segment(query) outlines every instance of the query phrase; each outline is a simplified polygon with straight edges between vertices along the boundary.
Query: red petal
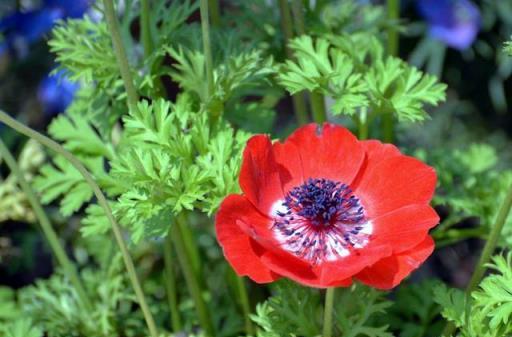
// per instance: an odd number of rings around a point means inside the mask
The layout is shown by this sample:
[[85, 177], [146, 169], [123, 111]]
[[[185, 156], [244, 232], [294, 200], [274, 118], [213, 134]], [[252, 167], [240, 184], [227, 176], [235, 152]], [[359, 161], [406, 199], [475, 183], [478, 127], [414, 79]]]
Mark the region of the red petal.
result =
[[407, 205], [429, 203], [433, 195], [436, 184], [436, 175], [435, 170], [431, 167], [414, 158], [407, 156], [394, 156], [390, 158], [374, 161], [369, 158], [367, 166], [360, 179], [360, 183], [354, 187], [356, 196], [360, 199], [365, 209], [367, 215], [371, 219]]
[[324, 123], [323, 128], [315, 124], [309, 124], [296, 130], [288, 139], [289, 142], [293, 142], [299, 150], [305, 179], [312, 178], [324, 178], [348, 184], [350, 184], [356, 176], [364, 160], [365, 154], [364, 149], [356, 137], [343, 127], [328, 123]]
[[265, 251], [236, 224], [241, 218], [248, 222], [252, 222], [255, 227], [267, 225], [269, 220], [263, 217], [251, 204], [245, 197], [238, 195], [231, 195], [225, 198], [217, 214], [215, 223], [217, 239], [222, 247], [225, 256], [238, 275], [243, 276], [247, 276], [256, 282], [261, 283], [268, 283], [276, 280], [281, 277], [273, 272], [261, 262], [260, 256]]
[[433, 208], [426, 204], [417, 204], [403, 207], [395, 211], [391, 212], [372, 220], [373, 228], [373, 232], [371, 236], [371, 240], [376, 243], [389, 243], [392, 247], [395, 254], [412, 248], [422, 242], [428, 234], [429, 229], [439, 223], [439, 217]]
[[267, 136], [261, 135], [256, 135], [249, 140], [244, 151], [239, 181], [241, 188], [248, 200], [264, 214], [269, 214], [272, 205], [276, 200], [284, 198], [279, 173], [279, 169], [273, 154], [271, 141]]
[[278, 163], [281, 180], [283, 186], [283, 190], [286, 194], [291, 188], [301, 185], [304, 181], [304, 178], [302, 164], [298, 148], [293, 142], [287, 141], [283, 143], [277, 142], [273, 144], [273, 149], [276, 162]]
[[400, 151], [397, 147], [392, 144], [385, 144], [377, 140], [366, 140], [361, 142], [365, 151], [367, 155], [367, 158], [375, 163], [381, 160], [386, 159], [392, 157], [401, 155]]
[[372, 245], [364, 248], [352, 251], [350, 255], [333, 262], [325, 262], [315, 267], [316, 272], [318, 276], [319, 283], [325, 286], [329, 286], [343, 280], [349, 279], [356, 274], [365, 268], [371, 265], [392, 253], [390, 245]]
[[397, 285], [414, 270], [416, 269], [430, 256], [434, 249], [434, 242], [430, 236], [427, 236], [419, 245], [409, 250], [393, 256], [385, 258], [376, 263], [372, 266], [365, 269], [354, 277], [365, 284], [376, 288], [385, 290], [393, 288]]

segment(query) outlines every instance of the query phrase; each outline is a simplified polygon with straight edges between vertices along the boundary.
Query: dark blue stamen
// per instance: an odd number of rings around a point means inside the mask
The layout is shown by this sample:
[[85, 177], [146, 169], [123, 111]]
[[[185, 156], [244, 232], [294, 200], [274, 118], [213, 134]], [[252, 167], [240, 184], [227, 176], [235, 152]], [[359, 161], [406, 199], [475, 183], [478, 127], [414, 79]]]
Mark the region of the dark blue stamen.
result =
[[283, 209], [276, 211], [277, 217], [273, 226], [283, 243], [285, 248], [300, 257], [308, 260], [315, 264], [325, 260], [331, 260], [346, 256], [347, 252], [364, 246], [368, 241], [369, 235], [361, 232], [368, 224], [363, 207], [348, 185], [327, 179], [316, 179], [310, 178], [305, 183], [290, 190], [285, 197], [282, 203]]
[[[294, 213], [310, 221], [315, 226], [328, 226], [333, 224], [341, 218], [345, 221], [351, 221], [358, 222], [361, 220], [352, 214], [346, 214], [348, 209], [357, 209], [356, 213], [361, 214], [363, 210], [359, 203], [359, 201], [352, 193], [351, 189], [345, 184], [325, 179], [314, 179], [310, 178], [304, 184], [292, 189], [285, 198], [284, 206], [289, 210], [293, 210]], [[281, 216], [282, 212], [277, 214]]]

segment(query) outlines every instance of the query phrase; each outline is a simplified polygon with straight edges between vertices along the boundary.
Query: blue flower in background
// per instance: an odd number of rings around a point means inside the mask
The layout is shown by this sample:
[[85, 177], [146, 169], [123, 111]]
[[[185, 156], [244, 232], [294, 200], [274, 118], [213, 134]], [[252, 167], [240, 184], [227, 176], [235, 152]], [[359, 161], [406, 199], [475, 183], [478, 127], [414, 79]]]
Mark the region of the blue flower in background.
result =
[[431, 37], [442, 41], [449, 46], [461, 50], [467, 49], [474, 41], [480, 28], [481, 19], [479, 9], [475, 4], [468, 0], [417, 0], [417, 4], [419, 12], [429, 24], [429, 34]]
[[47, 75], [41, 82], [38, 89], [38, 98], [43, 108], [44, 113], [49, 116], [55, 115], [65, 111], [66, 108], [70, 105], [73, 100], [75, 93], [79, 88], [79, 84], [71, 81], [66, 77], [62, 71], [55, 72], [57, 73]]
[[51, 31], [56, 21], [60, 19], [81, 17], [86, 12], [90, 5], [91, 0], [45, 0], [42, 7], [38, 9], [33, 9], [23, 12], [15, 12], [5, 17], [0, 19], [0, 33], [5, 38], [0, 45], [0, 55], [8, 51], [13, 52], [17, 55], [22, 57], [27, 55], [29, 45], [41, 39], [43, 35]]

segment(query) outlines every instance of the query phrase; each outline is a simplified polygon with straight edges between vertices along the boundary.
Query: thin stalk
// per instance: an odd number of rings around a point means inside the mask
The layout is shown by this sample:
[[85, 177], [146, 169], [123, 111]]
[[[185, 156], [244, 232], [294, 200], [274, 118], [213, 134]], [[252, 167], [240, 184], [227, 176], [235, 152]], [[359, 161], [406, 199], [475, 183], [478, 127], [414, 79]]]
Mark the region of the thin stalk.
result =
[[[280, 9], [281, 13], [281, 24], [282, 28], [285, 38], [285, 48], [287, 56], [290, 60], [293, 56], [293, 53], [288, 46], [288, 41], [294, 37], [293, 26], [288, 0], [279, 0]], [[302, 92], [292, 96], [292, 101], [296, 118], [299, 125], [303, 125], [307, 123], [309, 119], [305, 103], [305, 96]]]
[[[473, 273], [465, 292], [466, 296], [466, 313], [468, 313], [471, 305], [471, 294], [477, 287], [485, 273], [487, 263], [488, 263], [495, 249], [502, 230], [512, 208], [512, 185], [511, 185], [501, 205], [495, 222], [487, 239], [478, 263]], [[449, 336], [457, 329], [453, 323], [448, 323], [443, 332], [443, 336]]]
[[317, 94], [319, 93], [312, 92], [310, 96], [311, 106], [312, 107], [313, 119], [316, 123], [320, 124], [324, 123], [327, 119], [327, 115], [326, 113], [324, 97], [322, 94]]
[[17, 180], [29, 202], [40, 224], [41, 228], [56, 259], [64, 271], [65, 274], [73, 285], [79, 297], [89, 313], [94, 309], [92, 303], [87, 295], [74, 264], [68, 257], [49, 219], [39, 201], [39, 199], [30, 185], [26, 180], [17, 162], [5, 144], [0, 139], [0, 157], [4, 159], [11, 172], [15, 175]]
[[292, 9], [294, 22], [297, 33], [298, 36], [305, 34], [304, 14], [303, 11], [303, 0], [293, 0], [292, 3]]
[[211, 317], [206, 304], [202, 296], [202, 291], [199, 280], [197, 278], [193, 268], [191, 260], [184, 242], [182, 227], [186, 226], [183, 216], [177, 216], [175, 222], [170, 228], [174, 245], [182, 271], [183, 271], [188, 289], [194, 301], [200, 324], [205, 333], [209, 337], [214, 337], [215, 333], [211, 319]]
[[477, 286], [480, 282], [486, 270], [486, 265], [489, 261], [495, 249], [502, 230], [512, 207], [512, 185], [511, 185], [507, 194], [501, 205], [494, 225], [492, 228], [483, 250], [476, 268], [473, 273], [470, 281], [466, 289], [466, 294], [470, 294]]
[[[390, 143], [393, 142], [394, 136], [394, 117], [392, 113], [385, 113], [383, 116], [382, 124], [383, 130], [383, 140]], [[399, 46], [399, 37], [397, 29], [392, 26], [388, 29], [387, 36], [387, 48], [388, 54], [394, 56], [398, 56]], [[400, 0], [387, 0], [387, 13], [388, 19], [393, 20], [399, 20]]]
[[32, 129], [20, 123], [2, 111], [0, 111], [0, 121], [17, 131], [39, 142], [45, 146], [61, 155], [72, 164], [83, 177], [87, 183], [92, 189], [97, 199], [98, 203], [103, 209], [112, 227], [113, 232], [122, 255], [128, 275], [134, 289], [135, 294], [142, 311], [151, 336], [158, 337], [158, 335], [155, 323], [146, 301], [132, 260], [127, 247], [124, 241], [121, 228], [115, 219], [105, 196], [91, 175], [78, 159], [56, 142]]
[[324, 313], [323, 330], [322, 337], [331, 337], [332, 335], [333, 321], [333, 311], [334, 301], [335, 289], [337, 288], [332, 287], [331, 288], [327, 288], [325, 296]]
[[[187, 253], [191, 260], [191, 264], [193, 268], [197, 278], [200, 282], [204, 279], [202, 275], [200, 255], [197, 244], [194, 239], [194, 236], [190, 226], [183, 226], [182, 228], [183, 240]], [[187, 216], [183, 213], [180, 215], [182, 223], [188, 223]]]
[[367, 110], [366, 108], [362, 108], [359, 115], [358, 122], [358, 137], [360, 140], [364, 140], [368, 138], [369, 132], [368, 119]]
[[175, 333], [181, 331], [183, 327], [179, 310], [178, 305], [178, 300], [176, 282], [176, 277], [173, 266], [174, 262], [173, 254], [171, 248], [172, 242], [170, 232], [165, 239], [164, 246], [164, 254], [165, 276], [165, 284], [170, 312], [171, 316], [170, 318], [172, 329]]
[[242, 278], [235, 275], [236, 285], [239, 298], [244, 318], [246, 334], [249, 335], [254, 335], [254, 329], [250, 315], [251, 314], [249, 298], [243, 276]]
[[153, 40], [151, 35], [150, 24], [150, 7], [149, 0], [141, 0], [141, 11], [140, 20], [141, 32], [142, 42], [144, 50], [144, 55], [149, 57], [153, 51]]
[[104, 0], [105, 15], [108, 27], [111, 35], [114, 51], [120, 70], [121, 76], [127, 93], [129, 108], [135, 109], [139, 99], [130, 70], [126, 52], [123, 46], [122, 40], [119, 29], [119, 24], [115, 14], [113, 0]]
[[202, 29], [203, 51], [205, 57], [205, 61], [207, 81], [207, 94], [209, 98], [214, 90], [213, 64], [213, 60], [212, 56], [210, 35], [209, 12], [209, 5], [208, 0], [201, 0], [200, 3], [201, 25]]
[[220, 12], [220, 8], [218, 0], [209, 0], [209, 5], [211, 13], [211, 17], [212, 25], [215, 27], [219, 27], [221, 22]]

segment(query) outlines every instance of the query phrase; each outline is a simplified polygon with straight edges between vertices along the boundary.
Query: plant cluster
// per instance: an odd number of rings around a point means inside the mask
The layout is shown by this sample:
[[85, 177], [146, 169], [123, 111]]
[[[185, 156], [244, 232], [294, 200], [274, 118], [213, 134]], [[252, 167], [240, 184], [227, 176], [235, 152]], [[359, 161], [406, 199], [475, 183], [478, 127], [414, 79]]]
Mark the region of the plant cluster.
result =
[[[0, 121], [31, 138], [15, 160], [4, 142], [0, 140], [0, 158], [8, 170], [0, 182], [0, 221], [20, 221], [40, 227], [57, 263], [52, 275], [20, 289], [0, 286], [0, 336], [17, 337], [111, 336], [284, 337], [312, 336], [375, 337], [500, 337], [512, 334], [512, 254], [506, 253], [490, 258], [497, 246], [507, 251], [512, 243], [512, 218], [507, 216], [512, 204], [512, 172], [494, 142], [476, 141], [465, 147], [418, 148], [405, 142], [399, 147], [364, 138], [379, 137], [389, 143], [416, 127], [422, 128], [430, 122], [430, 111], [445, 100], [447, 88], [437, 76], [416, 67], [399, 57], [393, 47], [406, 27], [397, 17], [397, 1], [389, 0], [388, 7], [357, 1], [229, 1], [220, 9], [218, 1], [98, 0], [85, 15], [58, 21], [47, 42], [57, 64], [55, 72], [80, 85], [71, 104], [48, 124], [46, 137], [0, 111]], [[438, 247], [450, 246], [469, 238], [482, 238], [487, 244], [466, 292], [429, 278], [420, 282], [401, 281], [428, 258], [435, 246], [428, 232], [440, 219], [428, 203], [448, 211], [431, 233]], [[330, 232], [319, 240], [304, 223], [326, 226], [340, 223], [351, 228], [338, 237]], [[391, 226], [393, 233], [385, 233], [379, 223]], [[270, 230], [260, 224], [273, 218]], [[466, 227], [467, 220], [478, 219], [477, 223]], [[512, 55], [511, 41], [504, 50]], [[493, 272], [482, 277], [487, 266]], [[300, 239], [282, 239], [296, 234]]]

